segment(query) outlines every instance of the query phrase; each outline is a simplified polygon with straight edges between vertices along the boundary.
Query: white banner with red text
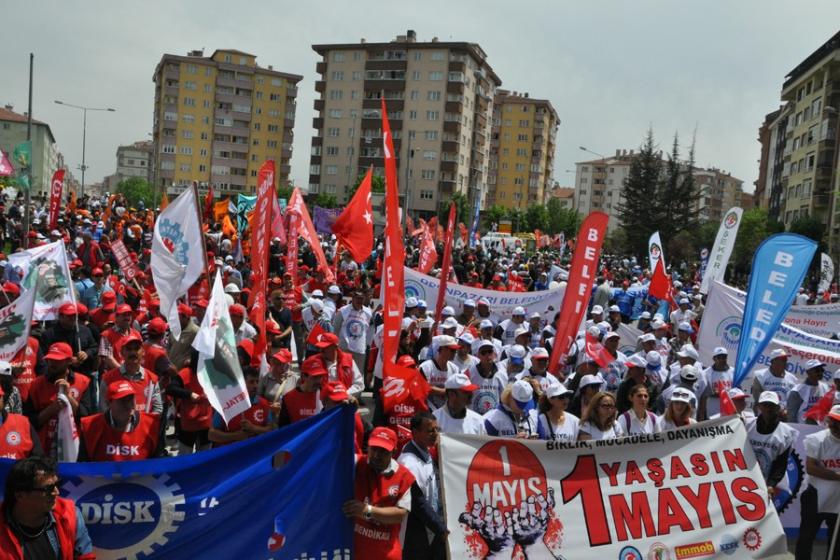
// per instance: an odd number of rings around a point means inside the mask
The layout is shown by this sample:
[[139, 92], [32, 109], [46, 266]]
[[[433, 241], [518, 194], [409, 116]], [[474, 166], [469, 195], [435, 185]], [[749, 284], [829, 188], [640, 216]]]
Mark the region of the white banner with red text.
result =
[[459, 559], [562, 558], [578, 560], [616, 558], [763, 558], [786, 552], [787, 546], [783, 529], [747, 439], [744, 424], [735, 417], [714, 420], [671, 431], [610, 440], [570, 442], [505, 439], [484, 436], [442, 435], [440, 449], [450, 557]]
[[[470, 287], [465, 285], [449, 283], [446, 289], [445, 304], [453, 307], [457, 314], [463, 310], [463, 302], [468, 299], [476, 301], [483, 298], [488, 301], [492, 319], [497, 322], [511, 317], [514, 309], [519, 306], [524, 307], [528, 315], [534, 312], [540, 312], [543, 326], [548, 321], [553, 321], [555, 313], [561, 308], [566, 283], [555, 289], [530, 292], [504, 292]], [[435, 309], [439, 288], [439, 279], [405, 267], [405, 296], [425, 300], [429, 309]]]

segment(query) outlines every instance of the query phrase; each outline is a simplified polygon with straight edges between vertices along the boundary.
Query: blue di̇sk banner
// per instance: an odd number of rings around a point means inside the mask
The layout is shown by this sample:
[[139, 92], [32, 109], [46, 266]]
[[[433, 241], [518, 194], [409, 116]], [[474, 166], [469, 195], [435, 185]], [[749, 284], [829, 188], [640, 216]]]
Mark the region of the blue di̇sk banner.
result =
[[744, 309], [744, 316], [735, 367], [733, 386], [738, 386], [754, 364], [763, 350], [771, 340], [791, 305], [809, 267], [817, 247], [817, 243], [803, 236], [790, 233], [785, 233], [772, 236], [762, 242], [755, 254]]
[[[352, 524], [341, 514], [341, 503], [353, 496], [353, 409], [342, 407], [248, 441], [189, 456], [123, 463], [60, 464], [61, 495], [74, 499], [80, 507], [99, 559], [187, 558], [207, 552], [210, 558], [271, 559], [310, 559], [349, 560], [352, 547]], [[0, 480], [3, 484], [12, 460], [1, 460]], [[271, 538], [283, 546], [268, 549]]]

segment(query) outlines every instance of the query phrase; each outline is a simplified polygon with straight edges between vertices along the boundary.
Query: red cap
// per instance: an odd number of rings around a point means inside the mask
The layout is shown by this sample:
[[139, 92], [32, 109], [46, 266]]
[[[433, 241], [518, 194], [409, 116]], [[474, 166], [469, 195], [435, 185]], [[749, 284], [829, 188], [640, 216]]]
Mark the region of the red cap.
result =
[[7, 282], [2, 283], [2, 290], [11, 294], [18, 296], [20, 295], [20, 287], [12, 282]]
[[397, 443], [397, 439], [396, 435], [392, 429], [385, 427], [377, 427], [372, 430], [368, 442], [368, 447], [379, 447], [384, 449], [387, 451], [393, 451], [395, 448]]
[[89, 311], [88, 307], [84, 304], [78, 303], [77, 305], [76, 303], [77, 313], [80, 315], [86, 315]]
[[108, 385], [108, 400], [111, 401], [118, 400], [127, 396], [135, 394], [133, 386], [127, 380], [117, 380]]
[[139, 333], [130, 330], [129, 334], [122, 338], [119, 343], [120, 345], [120, 349], [126, 345], [132, 342], [138, 342], [142, 344], [143, 340]]
[[162, 318], [156, 317], [150, 321], [147, 325], [147, 332], [158, 335], [163, 334], [166, 332], [168, 326], [166, 322]]
[[191, 317], [193, 313], [192, 312], [192, 308], [184, 303], [180, 303], [179, 305], [178, 303], [177, 310], [178, 314], [188, 316], [186, 317]]
[[272, 358], [277, 360], [282, 363], [290, 364], [292, 361], [292, 355], [289, 350], [284, 348], [280, 350], [271, 356]]
[[408, 367], [416, 367], [416, 361], [409, 355], [404, 355], [397, 358], [396, 364], [401, 366]]
[[117, 298], [116, 293], [112, 291], [106, 291], [102, 293], [101, 298], [102, 302], [104, 303], [108, 302], [109, 303], [116, 302]]
[[323, 362], [320, 358], [320, 355], [315, 355], [303, 361], [301, 372], [311, 376], [327, 376], [328, 372], [324, 366]]
[[117, 305], [115, 313], [118, 315], [121, 314], [130, 313], [134, 312], [131, 306], [127, 304], [122, 304], [118, 306]]
[[229, 312], [231, 316], [240, 316], [244, 317], [245, 313], [245, 307], [240, 304], [235, 304], [229, 307]]
[[206, 299], [202, 298], [203, 299], [200, 299], [196, 302], [195, 307], [206, 309], [208, 307], [209, 303]]
[[76, 305], [72, 303], [66, 303], [59, 307], [59, 315], [75, 315], [78, 313]]
[[344, 384], [340, 382], [332, 382], [327, 384], [324, 390], [324, 396], [325, 398], [335, 402], [341, 402], [349, 400], [350, 396]]
[[270, 320], [266, 322], [266, 327], [265, 325], [266, 333], [275, 334], [281, 334], [281, 331], [278, 324], [275, 322]]
[[339, 340], [337, 336], [333, 333], [323, 333], [318, 335], [314, 346], [321, 349], [324, 349], [330, 346], [338, 345]]
[[152, 299], [149, 303], [149, 307], [152, 308], [159, 308], [160, 306], [160, 300], [158, 299]]
[[104, 275], [104, 271], [101, 268], [97, 267], [98, 268], [94, 268], [91, 273], [92, 276], [100, 275]]
[[62, 342], [52, 344], [49, 348], [48, 351], [44, 358], [50, 360], [60, 361], [72, 359], [74, 355], [73, 351], [70, 345]]
[[249, 339], [244, 339], [238, 343], [237, 347], [243, 349], [247, 353], [249, 357], [253, 357], [254, 353], [254, 342]]

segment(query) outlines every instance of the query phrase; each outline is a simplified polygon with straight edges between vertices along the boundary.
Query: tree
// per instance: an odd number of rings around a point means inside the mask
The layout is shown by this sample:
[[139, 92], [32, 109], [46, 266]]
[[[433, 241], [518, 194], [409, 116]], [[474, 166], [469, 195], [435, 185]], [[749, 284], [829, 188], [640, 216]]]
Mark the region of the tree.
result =
[[[385, 193], [385, 182], [383, 177], [379, 175], [373, 174], [371, 180], [371, 193]], [[348, 191], [347, 200], [349, 202], [355, 194], [359, 186], [367, 173], [363, 173], [358, 176], [353, 186], [350, 187]]]
[[582, 216], [574, 209], [563, 207], [558, 198], [551, 198], [547, 204], [546, 209], [548, 216], [548, 222], [547, 233], [553, 235], [563, 232], [566, 238], [574, 237], [577, 233], [582, 221]]
[[766, 209], [754, 208], [744, 212], [736, 239], [732, 267], [735, 277], [745, 277], [749, 274], [753, 257], [760, 243], [770, 235], [784, 231], [784, 226], [778, 222], [769, 219]]
[[484, 225], [486, 230], [490, 230], [493, 224], [498, 225], [500, 221], [504, 220], [508, 210], [504, 207], [499, 205], [494, 205], [483, 212]]
[[511, 224], [512, 233], [518, 233], [523, 231], [525, 227], [525, 212], [518, 208], [511, 208], [506, 211], [505, 219], [510, 220]]
[[657, 197], [662, 176], [662, 160], [657, 152], [652, 129], [650, 128], [637, 156], [632, 162], [622, 190], [623, 200], [619, 205], [619, 212], [621, 216], [622, 226], [626, 234], [627, 248], [640, 259], [647, 254], [647, 246], [650, 235], [659, 228], [663, 221], [663, 214]]
[[316, 197], [314, 201], [314, 205], [324, 208], [337, 208], [339, 205], [337, 200], [335, 196], [331, 194], [323, 193], [319, 193]]
[[808, 275], [811, 280], [812, 284], [818, 283], [821, 271], [821, 258], [820, 254], [827, 251], [827, 246], [824, 240], [826, 229], [825, 223], [811, 216], [805, 216], [798, 219], [791, 223], [789, 231], [811, 239], [818, 243], [818, 247], [811, 264]]
[[283, 199], [288, 202], [290, 200], [294, 190], [294, 186], [290, 183], [284, 186], [280, 184], [277, 189], [277, 193], [278, 199]]
[[137, 208], [141, 199], [147, 207], [151, 207], [154, 196], [154, 191], [152, 186], [145, 180], [139, 177], [129, 177], [117, 184], [116, 193], [121, 194], [125, 197], [129, 206]]
[[538, 204], [534, 204], [529, 206], [525, 212], [525, 216], [527, 224], [527, 229], [531, 231], [540, 230], [544, 233], [548, 233], [550, 223], [549, 220], [549, 215], [546, 206]]
[[441, 204], [438, 215], [439, 222], [443, 225], [447, 224], [449, 213], [450, 202], [455, 202], [456, 210], [456, 225], [459, 223], [466, 223], [470, 220], [469, 205], [466, 195], [460, 192], [455, 192], [450, 198], [449, 200]]

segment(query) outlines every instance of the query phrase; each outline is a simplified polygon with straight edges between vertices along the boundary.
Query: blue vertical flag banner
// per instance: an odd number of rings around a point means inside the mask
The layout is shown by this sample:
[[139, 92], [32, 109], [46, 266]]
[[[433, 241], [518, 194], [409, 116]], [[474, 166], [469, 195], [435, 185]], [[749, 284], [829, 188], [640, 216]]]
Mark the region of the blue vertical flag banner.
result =
[[480, 193], [476, 194], [474, 209], [474, 214], [472, 222], [469, 233], [469, 248], [475, 248], [477, 241], [477, 234], [479, 230], [480, 206]]
[[[216, 558], [309, 559], [349, 560], [352, 546], [352, 525], [341, 513], [342, 502], [353, 497], [353, 441], [354, 409], [341, 407], [279, 430], [243, 442], [188, 456], [132, 462], [87, 463], [61, 463], [59, 469], [62, 496], [74, 499], [83, 516], [99, 559], [187, 558], [201, 556]], [[13, 460], [0, 460], [0, 480], [3, 484]]]
[[800, 235], [785, 233], [772, 236], [763, 241], [759, 246], [754, 256], [749, 286], [747, 293], [735, 367], [733, 386], [739, 386], [775, 333], [791, 305], [803, 281], [817, 248], [817, 242]]

